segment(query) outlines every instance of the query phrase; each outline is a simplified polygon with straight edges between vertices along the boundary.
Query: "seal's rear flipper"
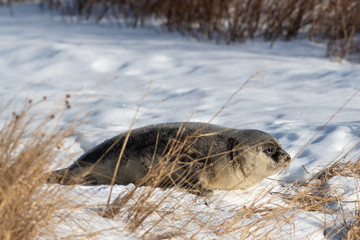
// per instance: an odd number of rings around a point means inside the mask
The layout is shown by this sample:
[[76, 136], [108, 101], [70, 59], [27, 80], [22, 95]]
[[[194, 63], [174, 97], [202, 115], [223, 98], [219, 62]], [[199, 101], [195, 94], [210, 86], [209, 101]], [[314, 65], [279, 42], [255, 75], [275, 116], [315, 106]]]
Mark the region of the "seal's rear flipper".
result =
[[49, 183], [53, 183], [66, 184], [68, 176], [69, 176], [68, 169], [65, 168], [63, 169], [56, 170], [50, 173], [49, 172], [49, 177], [47, 178], [47, 182]]
[[73, 185], [77, 184], [86, 185], [97, 185], [97, 181], [96, 177], [95, 177], [90, 174], [83, 173], [75, 175], [67, 168], [62, 169], [56, 170], [50, 173], [49, 172], [49, 177], [47, 178], [47, 182], [50, 183], [57, 183], [63, 185]]

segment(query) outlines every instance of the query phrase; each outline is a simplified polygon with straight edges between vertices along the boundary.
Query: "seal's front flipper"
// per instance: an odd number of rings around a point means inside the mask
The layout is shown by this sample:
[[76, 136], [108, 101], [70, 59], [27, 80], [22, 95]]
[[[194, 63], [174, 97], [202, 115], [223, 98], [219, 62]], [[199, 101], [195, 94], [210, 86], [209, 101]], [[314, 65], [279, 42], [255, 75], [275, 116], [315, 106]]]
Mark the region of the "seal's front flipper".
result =
[[195, 189], [189, 189], [188, 191], [191, 193], [199, 196], [208, 198], [213, 196], [214, 192], [212, 191], [214, 190], [201, 188], [197, 188]]

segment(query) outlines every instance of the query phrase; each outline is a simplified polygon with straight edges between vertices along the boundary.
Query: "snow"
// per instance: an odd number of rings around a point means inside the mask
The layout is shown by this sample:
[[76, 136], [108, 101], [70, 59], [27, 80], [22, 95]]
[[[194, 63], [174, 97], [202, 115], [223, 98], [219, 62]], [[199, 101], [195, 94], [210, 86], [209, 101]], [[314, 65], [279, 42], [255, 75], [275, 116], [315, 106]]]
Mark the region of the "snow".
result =
[[[2, 122], [14, 111], [19, 110], [26, 100], [41, 101], [45, 95], [47, 100], [35, 106], [32, 112], [40, 122], [44, 113], [53, 112], [64, 115], [60, 124], [60, 129], [75, 121], [80, 121], [73, 135], [65, 138], [62, 159], [55, 162], [58, 167], [67, 166], [82, 153], [105, 139], [129, 129], [141, 101], [141, 107], [135, 123], [135, 127], [164, 122], [189, 121], [209, 121], [221, 108], [236, 90], [250, 79], [243, 89], [238, 92], [225, 108], [212, 122], [224, 126], [243, 129], [248, 128], [261, 129], [277, 137], [287, 152], [293, 157], [299, 153], [287, 169], [246, 191], [216, 191], [215, 196], [207, 201], [182, 191], [154, 189], [152, 202], [170, 194], [177, 203], [165, 200], [161, 206], [159, 215], [146, 219], [141, 230], [132, 232], [126, 228], [126, 217], [124, 213], [112, 220], [98, 215], [94, 206], [106, 203], [110, 188], [106, 186], [87, 187], [81, 186], [71, 189], [78, 205], [88, 206], [74, 213], [81, 224], [86, 224], [86, 231], [94, 232], [104, 230], [97, 237], [101, 239], [138, 239], [160, 216], [166, 216], [166, 223], [174, 231], [181, 231], [189, 238], [198, 231], [197, 239], [214, 239], [220, 237], [227, 239], [237, 239], [241, 236], [236, 231], [225, 234], [221, 228], [245, 207], [256, 201], [259, 194], [264, 196], [257, 204], [271, 200], [271, 204], [285, 204], [282, 199], [269, 195], [268, 191], [284, 191], [285, 182], [292, 182], [312, 175], [350, 151], [360, 140], [360, 95], [356, 96], [319, 132], [324, 123], [360, 88], [360, 65], [351, 61], [333, 62], [324, 57], [326, 52], [326, 44], [317, 44], [304, 39], [290, 42], [277, 42], [271, 49], [269, 43], [257, 40], [243, 44], [226, 45], [202, 42], [178, 34], [159, 31], [158, 27], [138, 28], [119, 28], [116, 23], [108, 22], [97, 25], [91, 22], [80, 22], [64, 19], [53, 12], [40, 11], [36, 4], [14, 5], [14, 16], [10, 16], [10, 10], [5, 7], [0, 7], [0, 99], [3, 104], [11, 103], [0, 116]], [[299, 239], [305, 237], [312, 239], [324, 239], [324, 229], [335, 234], [334, 240], [341, 236], [332, 225], [328, 226], [329, 214], [313, 211], [298, 211], [294, 208], [292, 223], [280, 226], [269, 234], [280, 239]], [[334, 177], [328, 184], [332, 186], [343, 186], [340, 194], [357, 200], [355, 178]], [[59, 235], [80, 234], [84, 229], [59, 225]], [[260, 221], [258, 234], [270, 231], [278, 223], [273, 218], [266, 223]], [[129, 192], [134, 186], [114, 186], [112, 201], [117, 195]], [[359, 159], [359, 147], [355, 147], [346, 159]], [[214, 229], [201, 230], [201, 224], [208, 221], [213, 223]], [[238, 221], [236, 227], [254, 222], [255, 217]], [[315, 135], [319, 135], [299, 154], [300, 149]], [[70, 102], [71, 108], [64, 111], [65, 99]], [[136, 190], [136, 194], [140, 194], [148, 189], [143, 187]], [[167, 232], [165, 225], [157, 233]], [[131, 209], [131, 201], [125, 207]], [[188, 219], [196, 215], [196, 221]], [[349, 211], [355, 208], [349, 204]], [[258, 235], [249, 235], [256, 239]]]

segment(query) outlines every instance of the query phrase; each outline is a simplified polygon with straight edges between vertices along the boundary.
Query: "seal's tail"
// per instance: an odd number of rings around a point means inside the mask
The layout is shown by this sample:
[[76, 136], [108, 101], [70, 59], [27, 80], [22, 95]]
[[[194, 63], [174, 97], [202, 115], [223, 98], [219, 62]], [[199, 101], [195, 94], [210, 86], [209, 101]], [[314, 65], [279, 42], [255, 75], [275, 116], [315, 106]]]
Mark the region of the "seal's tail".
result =
[[81, 171], [77, 172], [73, 170], [75, 169], [70, 170], [69, 168], [65, 168], [57, 170], [56, 170], [48, 174], [47, 182], [50, 183], [57, 183], [63, 185], [74, 185], [78, 184], [83, 185], [97, 185], [97, 179], [86, 171], [82, 172]]
[[49, 177], [47, 178], [47, 182], [50, 183], [56, 183], [65, 185], [69, 185], [68, 182], [69, 175], [68, 170], [69, 169], [66, 168], [62, 169], [56, 170], [50, 173], [49, 172]]

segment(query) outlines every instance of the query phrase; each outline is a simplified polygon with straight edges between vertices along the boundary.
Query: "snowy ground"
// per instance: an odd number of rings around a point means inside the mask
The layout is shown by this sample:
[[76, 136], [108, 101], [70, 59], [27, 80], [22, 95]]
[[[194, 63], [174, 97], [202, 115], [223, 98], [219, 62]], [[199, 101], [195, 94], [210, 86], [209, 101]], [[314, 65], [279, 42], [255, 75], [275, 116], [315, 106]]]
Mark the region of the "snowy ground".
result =
[[[224, 126], [236, 128], [256, 128], [270, 133], [277, 138], [293, 158], [300, 150], [332, 115], [360, 88], [360, 64], [347, 62], [332, 62], [324, 57], [326, 49], [325, 45], [312, 43], [306, 40], [299, 40], [292, 42], [276, 42], [273, 48], [260, 40], [239, 45], [216, 45], [210, 42], [201, 42], [176, 34], [160, 31], [156, 28], [134, 29], [120, 28], [114, 23], [104, 23], [97, 25], [92, 23], [64, 22], [54, 13], [42, 12], [34, 5], [14, 6], [14, 16], [10, 17], [10, 10], [5, 7], [0, 8], [0, 101], [5, 104], [12, 100], [10, 108], [1, 114], [1, 121], [30, 98], [39, 102], [45, 95], [48, 100], [36, 107], [32, 113], [39, 117], [48, 111], [63, 109], [66, 94], [70, 94], [70, 107], [60, 125], [65, 126], [79, 118], [83, 121], [72, 136], [65, 139], [65, 144], [72, 147], [62, 153], [63, 159], [56, 161], [56, 166], [66, 166], [82, 153], [105, 139], [128, 129], [135, 114], [138, 103], [151, 83], [150, 91], [142, 103], [135, 127], [164, 122], [187, 121], [209, 121], [236, 90], [250, 77], [260, 71], [232, 100], [212, 122]], [[291, 182], [309, 175], [304, 168], [312, 175], [360, 142], [360, 95], [353, 98], [300, 154], [284, 172], [272, 177]], [[188, 212], [196, 213], [197, 218], [205, 221], [210, 213], [214, 213], [210, 221], [220, 223], [240, 213], [240, 209], [266, 188], [281, 189], [279, 182], [266, 179], [263, 183], [247, 191], [217, 192], [207, 206], [202, 199], [196, 199], [193, 195], [176, 191], [172, 192], [156, 190], [155, 195], [158, 199], [164, 194], [174, 194], [179, 204], [165, 203], [161, 210], [172, 212], [167, 222], [189, 233], [195, 233], [199, 227], [192, 222], [181, 228], [187, 217]], [[307, 237], [311, 239], [323, 239], [326, 226], [326, 214], [314, 212], [298, 214], [293, 220], [295, 224], [282, 227], [273, 233], [279, 239]], [[89, 226], [88, 231], [95, 231], [107, 228], [118, 227], [101, 233], [97, 237], [101, 239], [140, 238], [142, 231], [132, 233], [127, 230], [118, 230], [125, 226], [124, 217], [111, 220], [102, 218], [91, 208], [85, 208], [77, 215]], [[107, 186], [92, 187], [76, 187], [73, 192], [83, 197], [77, 200], [83, 204], [101, 204], [106, 202], [109, 190]], [[236, 231], [226, 234], [219, 234], [220, 229], [201, 231], [196, 238], [203, 239], [227, 238], [232, 239], [241, 238]], [[338, 176], [332, 184], [343, 184], [344, 194], [351, 197], [354, 192], [354, 180]], [[116, 186], [113, 197], [130, 190], [132, 186]], [[359, 147], [349, 155], [348, 159], [359, 157]], [[81, 228], [64, 231], [63, 235], [81, 232]], [[183, 215], [179, 220], [173, 217]]]

